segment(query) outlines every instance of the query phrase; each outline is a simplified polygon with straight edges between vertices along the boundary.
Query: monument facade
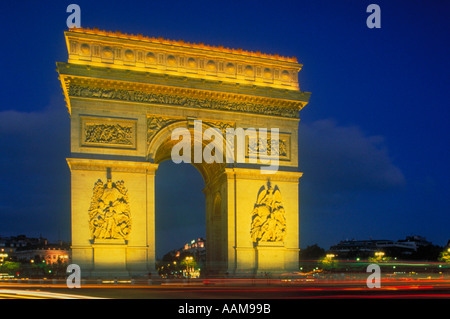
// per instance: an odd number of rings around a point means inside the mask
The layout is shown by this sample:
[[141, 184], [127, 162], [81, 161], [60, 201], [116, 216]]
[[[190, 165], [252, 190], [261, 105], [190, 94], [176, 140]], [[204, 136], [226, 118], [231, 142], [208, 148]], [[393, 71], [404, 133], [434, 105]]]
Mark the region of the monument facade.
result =
[[[285, 272], [298, 270], [299, 233], [298, 158], [298, 136], [299, 112], [308, 102], [310, 93], [299, 91], [298, 76], [301, 66], [296, 59], [248, 51], [97, 30], [75, 28], [65, 32], [69, 61], [56, 63], [71, 120], [71, 157], [67, 159], [71, 174], [72, 260], [81, 267], [82, 276], [140, 276], [155, 272], [155, 177], [159, 162], [172, 159], [172, 150], [179, 141], [172, 138], [177, 129], [183, 129], [191, 134], [192, 149], [216, 146], [216, 159], [238, 154], [235, 144], [226, 139], [209, 141], [196, 133], [212, 128], [224, 136], [227, 129], [267, 128], [267, 135], [246, 136], [245, 151], [240, 161], [191, 161], [205, 180], [207, 273], [232, 275]], [[263, 169], [266, 162], [264, 156], [278, 159], [277, 170], [266, 174]], [[279, 133], [272, 136], [270, 128], [277, 128]]]

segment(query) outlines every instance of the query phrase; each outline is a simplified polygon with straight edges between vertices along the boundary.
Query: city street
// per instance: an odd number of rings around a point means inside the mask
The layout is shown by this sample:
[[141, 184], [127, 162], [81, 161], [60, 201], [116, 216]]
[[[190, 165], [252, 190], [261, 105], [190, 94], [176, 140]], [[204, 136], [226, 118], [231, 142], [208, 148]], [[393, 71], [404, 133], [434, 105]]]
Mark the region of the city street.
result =
[[[149, 317], [156, 315], [166, 317], [200, 318], [205, 317], [220, 318], [248, 316], [262, 316], [266, 318], [279, 318], [283, 316], [298, 317], [304, 313], [326, 316], [344, 312], [360, 317], [375, 312], [406, 316], [411, 315], [418, 309], [426, 309], [430, 313], [444, 309], [450, 298], [450, 280], [445, 281], [407, 282], [388, 282], [380, 288], [367, 288], [364, 282], [302, 282], [298, 283], [262, 282], [255, 283], [217, 282], [177, 282], [150, 284], [145, 282], [125, 283], [88, 283], [79, 288], [68, 289], [63, 283], [0, 283], [0, 299], [9, 299], [15, 306], [18, 300], [42, 299], [44, 303], [31, 307], [17, 307], [22, 315], [27, 312], [31, 315], [50, 309], [81, 316], [110, 316], [114, 318], [139, 314]], [[99, 304], [64, 303], [55, 299], [84, 300], [89, 303], [99, 300]]]
[[382, 288], [368, 288], [365, 282], [360, 280], [339, 281], [323, 280], [307, 281], [247, 280], [190, 280], [175, 280], [159, 282], [141, 281], [113, 281], [83, 282], [80, 288], [68, 289], [64, 281], [22, 280], [22, 281], [0, 282], [0, 298], [28, 299], [32, 298], [51, 299], [107, 298], [120, 299], [239, 299], [243, 300], [272, 299], [362, 299], [381, 298], [394, 299], [417, 298], [437, 299], [450, 298], [450, 280], [396, 280], [382, 281]]

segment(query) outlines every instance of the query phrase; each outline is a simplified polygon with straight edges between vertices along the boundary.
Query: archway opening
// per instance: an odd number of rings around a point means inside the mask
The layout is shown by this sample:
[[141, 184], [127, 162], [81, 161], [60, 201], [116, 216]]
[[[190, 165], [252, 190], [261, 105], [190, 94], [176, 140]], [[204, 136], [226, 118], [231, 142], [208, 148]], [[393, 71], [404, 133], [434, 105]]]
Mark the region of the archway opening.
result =
[[[162, 261], [165, 261], [165, 266], [180, 270], [179, 262], [183, 262], [183, 268], [187, 269], [190, 263], [181, 259], [188, 257], [194, 257], [190, 260], [204, 271], [202, 275], [208, 276], [222, 272], [226, 267], [227, 246], [226, 227], [226, 209], [224, 200], [217, 201], [216, 197], [223, 199], [226, 193], [226, 181], [223, 177], [226, 165], [224, 160], [220, 163], [214, 161], [210, 163], [204, 159], [200, 163], [196, 157], [197, 146], [201, 144], [201, 156], [205, 154], [205, 149], [210, 143], [197, 134], [187, 122], [177, 122], [166, 127], [155, 136], [149, 146], [149, 157], [152, 162], [159, 165], [156, 172], [155, 187], [155, 213], [156, 257], [161, 261], [156, 265], [161, 275]], [[181, 155], [187, 155], [183, 152], [190, 152], [190, 165], [184, 162], [184, 157], [180, 164], [176, 164], [173, 158], [173, 147], [180, 142], [172, 138], [172, 132], [178, 128], [185, 129], [182, 139], [189, 143], [177, 151]], [[213, 139], [214, 148], [208, 150], [223, 159], [224, 140], [219, 137]], [[174, 258], [171, 254], [171, 249], [178, 249], [177, 245], [194, 244], [200, 238], [204, 240], [200, 245], [201, 251], [187, 247], [187, 251], [181, 247], [178, 252], [174, 251], [180, 257]], [[174, 213], [167, 212], [166, 207], [176, 207]], [[203, 129], [209, 127], [203, 125]], [[159, 177], [167, 174], [167, 177]], [[183, 252], [185, 256], [180, 256]]]
[[[176, 164], [169, 159], [159, 163], [155, 178], [155, 232], [157, 267], [163, 276], [186, 277], [185, 270], [190, 269], [190, 276], [194, 273], [198, 275], [198, 269], [204, 268], [206, 251], [205, 242], [206, 235], [205, 212], [205, 196], [203, 192], [205, 185], [203, 177], [193, 165], [182, 163]], [[193, 259], [185, 259], [191, 257]]]

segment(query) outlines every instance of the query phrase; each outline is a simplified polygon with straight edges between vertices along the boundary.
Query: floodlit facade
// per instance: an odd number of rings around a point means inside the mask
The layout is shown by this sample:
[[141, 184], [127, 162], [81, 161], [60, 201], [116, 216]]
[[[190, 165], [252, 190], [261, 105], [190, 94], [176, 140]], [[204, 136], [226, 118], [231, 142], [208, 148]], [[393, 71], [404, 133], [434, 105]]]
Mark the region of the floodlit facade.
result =
[[[72, 219], [72, 261], [80, 265], [82, 276], [140, 276], [155, 272], [155, 174], [161, 161], [172, 160], [173, 148], [179, 141], [173, 139], [173, 133], [181, 130], [188, 133], [192, 154], [191, 164], [198, 169], [205, 182], [206, 214], [206, 256], [208, 273], [238, 275], [266, 272], [284, 272], [298, 269], [299, 233], [298, 181], [302, 174], [298, 170], [298, 137], [299, 111], [308, 103], [310, 93], [299, 91], [298, 76], [301, 66], [296, 59], [220, 47], [88, 29], [71, 29], [65, 33], [69, 61], [56, 63], [71, 120], [71, 157], [67, 159], [71, 171]], [[239, 154], [232, 140], [205, 138], [201, 133], [210, 132], [225, 135], [228, 129], [266, 128], [270, 134], [245, 137], [244, 154]], [[243, 161], [206, 161], [200, 157], [207, 150], [218, 159], [243, 157]], [[277, 157], [277, 170], [265, 174], [266, 160]], [[279, 135], [272, 134], [271, 128], [277, 128]]]

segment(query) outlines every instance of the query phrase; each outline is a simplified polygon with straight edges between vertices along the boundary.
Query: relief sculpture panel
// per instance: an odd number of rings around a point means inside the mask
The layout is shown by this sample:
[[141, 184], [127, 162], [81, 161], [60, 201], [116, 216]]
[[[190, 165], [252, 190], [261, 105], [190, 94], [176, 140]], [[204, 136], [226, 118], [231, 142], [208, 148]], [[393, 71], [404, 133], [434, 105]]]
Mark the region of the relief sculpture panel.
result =
[[280, 134], [279, 138], [273, 138], [269, 136], [264, 139], [260, 137], [256, 138], [249, 138], [247, 143], [246, 154], [247, 157], [257, 157], [261, 158], [268, 157], [272, 157], [276, 156], [280, 160], [288, 161], [291, 160], [290, 151], [290, 143], [291, 143], [289, 134]]
[[110, 147], [119, 148], [136, 148], [136, 120], [125, 120], [119, 119], [110, 120], [101, 118], [89, 117], [85, 117], [81, 116], [81, 145], [84, 146]]
[[97, 181], [94, 186], [92, 199], [89, 211], [89, 225], [91, 237], [92, 240], [99, 239], [122, 239], [126, 240], [131, 230], [131, 218], [128, 195], [123, 181], [112, 182], [109, 178], [105, 184], [100, 180]]
[[256, 244], [266, 242], [274, 242], [283, 243], [286, 233], [286, 224], [285, 211], [283, 205], [280, 191], [277, 185], [274, 189], [269, 181], [266, 186], [263, 186], [260, 191], [252, 212], [251, 235], [252, 241]]

